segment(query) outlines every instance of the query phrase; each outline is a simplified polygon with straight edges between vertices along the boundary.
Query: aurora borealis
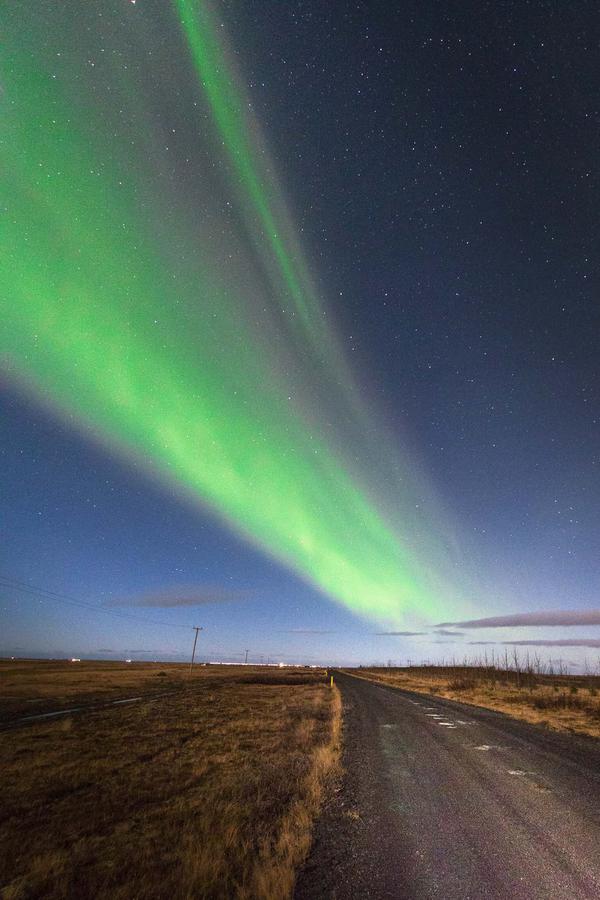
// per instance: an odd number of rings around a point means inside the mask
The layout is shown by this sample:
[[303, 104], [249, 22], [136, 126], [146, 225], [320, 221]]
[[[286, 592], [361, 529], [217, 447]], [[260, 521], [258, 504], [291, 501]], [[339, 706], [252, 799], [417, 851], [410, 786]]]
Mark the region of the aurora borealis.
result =
[[[203, 625], [205, 658], [275, 658], [372, 662], [468, 653], [470, 643], [553, 639], [540, 623], [524, 635], [523, 614], [541, 623], [597, 610], [600, 588], [598, 318], [598, 118], [591, 7], [541, 4], [347, 4], [314, 0], [108, 0], [100, 4], [41, 1], [26, 7], [11, 0], [3, 9], [0, 63], [1, 294], [0, 487], [3, 516], [0, 654], [105, 655], [181, 658], [185, 628]], [[440, 628], [435, 623], [497, 621], [516, 623], [504, 633]], [[156, 616], [112, 619], [116, 606], [146, 607], [164, 605]]]
[[[323, 591], [356, 612], [381, 620], [395, 620], [405, 611], [432, 612], [431, 580], [424, 576], [410, 545], [377, 506], [375, 484], [344, 457], [344, 429], [331, 427], [331, 408], [353, 428], [352, 416], [366, 418], [293, 225], [256, 122], [250, 115], [206, 4], [179, 0], [171, 14], [169, 54], [187, 51], [197, 76], [183, 101], [177, 82], [162, 87], [161, 102], [187, 105], [187, 134], [163, 124], [162, 145], [152, 131], [155, 106], [140, 110], [139, 85], [99, 47], [64, 46], [64, 36], [40, 15], [23, 49], [18, 24], [9, 35], [3, 80], [6, 102], [2, 161], [10, 178], [1, 239], [8, 265], [3, 269], [2, 292], [10, 300], [3, 320], [9, 373], [55, 409], [93, 429], [105, 444], [143, 460], [152, 471], [212, 506], [233, 527]], [[161, 68], [137, 18], [141, 10], [131, 10], [127, 41], [137, 32], [146, 61], [138, 79], [153, 82]]]

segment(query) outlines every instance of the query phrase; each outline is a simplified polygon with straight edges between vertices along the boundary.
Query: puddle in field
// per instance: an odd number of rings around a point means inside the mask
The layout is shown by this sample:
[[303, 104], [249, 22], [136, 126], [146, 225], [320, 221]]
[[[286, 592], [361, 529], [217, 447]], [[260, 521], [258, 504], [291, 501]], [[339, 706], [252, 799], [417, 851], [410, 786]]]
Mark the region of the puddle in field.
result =
[[68, 714], [81, 711], [84, 707], [77, 707], [58, 711], [26, 716], [16, 720], [16, 723], [37, 720], [41, 720]]
[[[85, 711], [94, 711], [116, 705], [122, 705], [142, 701], [142, 696], [111, 701], [103, 703], [86, 706], [70, 708], [62, 710], [44, 713], [25, 716], [5, 724], [12, 725], [24, 724], [29, 722], [38, 721], [64, 716], [74, 713]], [[158, 698], [148, 698], [149, 700]]]

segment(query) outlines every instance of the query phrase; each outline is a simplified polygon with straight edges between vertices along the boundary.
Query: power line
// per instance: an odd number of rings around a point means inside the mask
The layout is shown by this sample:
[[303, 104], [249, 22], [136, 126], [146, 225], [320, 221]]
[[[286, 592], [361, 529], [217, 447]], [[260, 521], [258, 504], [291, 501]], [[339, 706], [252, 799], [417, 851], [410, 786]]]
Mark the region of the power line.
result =
[[[71, 596], [45, 589], [0, 573], [0, 588], [14, 590], [31, 595], [45, 601], [54, 602], [86, 609], [95, 613], [103, 613], [149, 625], [177, 628], [189, 629], [190, 626], [149, 619], [88, 603]], [[225, 648], [213, 648], [204, 651], [210, 655], [221, 656], [225, 655], [228, 659], [241, 658], [243, 654], [247, 663], [249, 650], [235, 652]], [[271, 652], [270, 656], [285, 657], [287, 652]], [[305, 661], [314, 661], [320, 658], [307, 655]], [[265, 655], [261, 654], [260, 659], [264, 663]]]
[[192, 654], [189, 673], [191, 677], [194, 661], [198, 636], [199, 631], [204, 629], [198, 626], [194, 626], [195, 635]]
[[40, 599], [74, 606], [98, 612], [144, 623], [163, 627], [184, 628], [189, 628], [189, 626], [150, 619], [90, 604], [70, 596], [35, 586], [11, 577], [0, 574], [0, 587], [15, 590], [32, 595]]

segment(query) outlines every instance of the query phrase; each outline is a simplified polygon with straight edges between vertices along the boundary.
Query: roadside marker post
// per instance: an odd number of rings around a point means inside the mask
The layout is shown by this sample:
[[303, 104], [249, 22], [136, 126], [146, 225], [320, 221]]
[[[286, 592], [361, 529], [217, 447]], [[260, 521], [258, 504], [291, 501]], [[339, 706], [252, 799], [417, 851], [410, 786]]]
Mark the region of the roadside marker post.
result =
[[334, 678], [332, 674], [330, 677], [330, 685], [332, 689], [334, 685]]

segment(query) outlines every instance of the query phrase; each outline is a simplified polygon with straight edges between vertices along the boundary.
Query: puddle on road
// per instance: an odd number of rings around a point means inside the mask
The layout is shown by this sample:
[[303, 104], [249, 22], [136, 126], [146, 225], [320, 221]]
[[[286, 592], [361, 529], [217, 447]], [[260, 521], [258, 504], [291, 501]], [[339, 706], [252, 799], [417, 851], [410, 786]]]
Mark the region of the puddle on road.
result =
[[541, 780], [541, 777], [538, 773], [531, 771], [516, 769], [514, 770], [508, 770], [508, 774], [514, 776], [525, 779], [526, 783], [532, 788], [542, 793], [552, 793], [552, 788], [550, 787]]
[[494, 745], [482, 744], [480, 745], [464, 745], [466, 749], [470, 749], [483, 752], [488, 752], [491, 750], [498, 751], [510, 749], [507, 745]]

